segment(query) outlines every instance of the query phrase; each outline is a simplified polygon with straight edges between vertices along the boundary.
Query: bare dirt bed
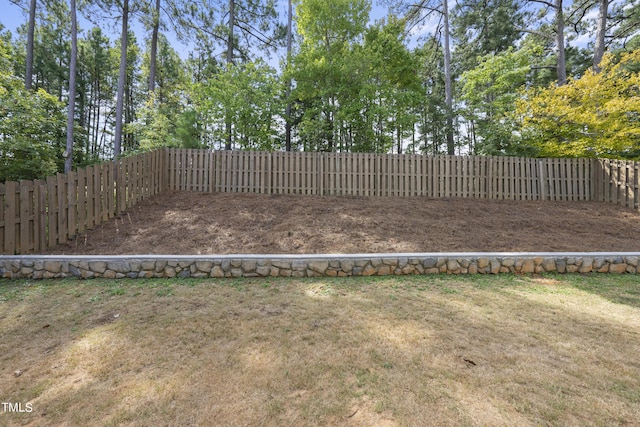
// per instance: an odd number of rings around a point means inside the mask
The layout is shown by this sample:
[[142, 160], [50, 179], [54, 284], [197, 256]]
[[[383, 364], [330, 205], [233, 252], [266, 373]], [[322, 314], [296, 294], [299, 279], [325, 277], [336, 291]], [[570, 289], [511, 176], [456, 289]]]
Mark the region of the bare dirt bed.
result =
[[143, 201], [128, 212], [47, 253], [54, 254], [185, 254], [350, 253], [486, 251], [640, 251], [640, 214], [632, 210], [595, 202], [548, 202], [463, 199], [339, 197], [180, 192], [168, 192]]

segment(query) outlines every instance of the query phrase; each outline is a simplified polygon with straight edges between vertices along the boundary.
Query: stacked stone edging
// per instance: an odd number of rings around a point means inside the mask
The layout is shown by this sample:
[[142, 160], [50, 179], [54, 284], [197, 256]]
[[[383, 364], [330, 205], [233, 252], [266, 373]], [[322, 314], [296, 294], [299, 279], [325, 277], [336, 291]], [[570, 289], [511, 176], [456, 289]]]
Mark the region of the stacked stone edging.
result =
[[118, 256], [0, 256], [0, 277], [9, 279], [26, 278], [38, 279], [71, 277], [84, 278], [182, 278], [269, 277], [370, 276], [422, 274], [482, 274], [555, 272], [560, 273], [640, 273], [640, 253], [593, 253], [418, 253], [396, 254], [357, 254], [353, 255], [337, 254], [309, 255], [231, 255], [185, 256], [150, 255]]

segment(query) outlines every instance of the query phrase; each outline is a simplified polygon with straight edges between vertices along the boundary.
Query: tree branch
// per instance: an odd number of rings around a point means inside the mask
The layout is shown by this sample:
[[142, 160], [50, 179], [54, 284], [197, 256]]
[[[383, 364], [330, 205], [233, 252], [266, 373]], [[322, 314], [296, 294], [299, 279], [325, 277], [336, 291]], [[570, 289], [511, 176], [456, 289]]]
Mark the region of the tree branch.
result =
[[537, 31], [523, 28], [516, 28], [517, 31], [532, 34], [550, 40], [555, 40], [555, 37], [552, 35]]
[[557, 9], [555, 5], [556, 4], [542, 0], [528, 0], [528, 1], [542, 4], [546, 5], [554, 9]]

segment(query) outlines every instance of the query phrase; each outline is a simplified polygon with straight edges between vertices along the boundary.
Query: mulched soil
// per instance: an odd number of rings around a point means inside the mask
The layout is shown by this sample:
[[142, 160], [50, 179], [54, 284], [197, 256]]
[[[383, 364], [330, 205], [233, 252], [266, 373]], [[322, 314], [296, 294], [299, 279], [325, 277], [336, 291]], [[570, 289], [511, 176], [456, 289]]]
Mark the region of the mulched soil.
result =
[[226, 193], [168, 192], [145, 200], [121, 216], [103, 224], [67, 243], [47, 252], [51, 254], [277, 254], [426, 252], [599, 251], [640, 251], [640, 212], [598, 202], [551, 202], [471, 199], [383, 198], [339, 196], [273, 195]]

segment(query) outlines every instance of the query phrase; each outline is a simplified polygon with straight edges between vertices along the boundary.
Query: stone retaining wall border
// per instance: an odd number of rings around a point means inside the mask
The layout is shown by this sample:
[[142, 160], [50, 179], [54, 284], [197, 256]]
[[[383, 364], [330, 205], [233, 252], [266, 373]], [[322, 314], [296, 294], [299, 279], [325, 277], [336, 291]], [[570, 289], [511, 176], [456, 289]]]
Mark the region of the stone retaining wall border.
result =
[[537, 253], [423, 253], [367, 254], [275, 255], [212, 255], [182, 256], [160, 255], [84, 256], [40, 256], [36, 255], [16, 256], [0, 256], [0, 278], [14, 279], [23, 278], [40, 279], [73, 277], [86, 279], [100, 277], [113, 279], [124, 278], [190, 278], [268, 277], [373, 276], [423, 274], [469, 274], [534, 273], [552, 272], [561, 273], [640, 273], [640, 252], [617, 252], [565, 253], [541, 252]]

